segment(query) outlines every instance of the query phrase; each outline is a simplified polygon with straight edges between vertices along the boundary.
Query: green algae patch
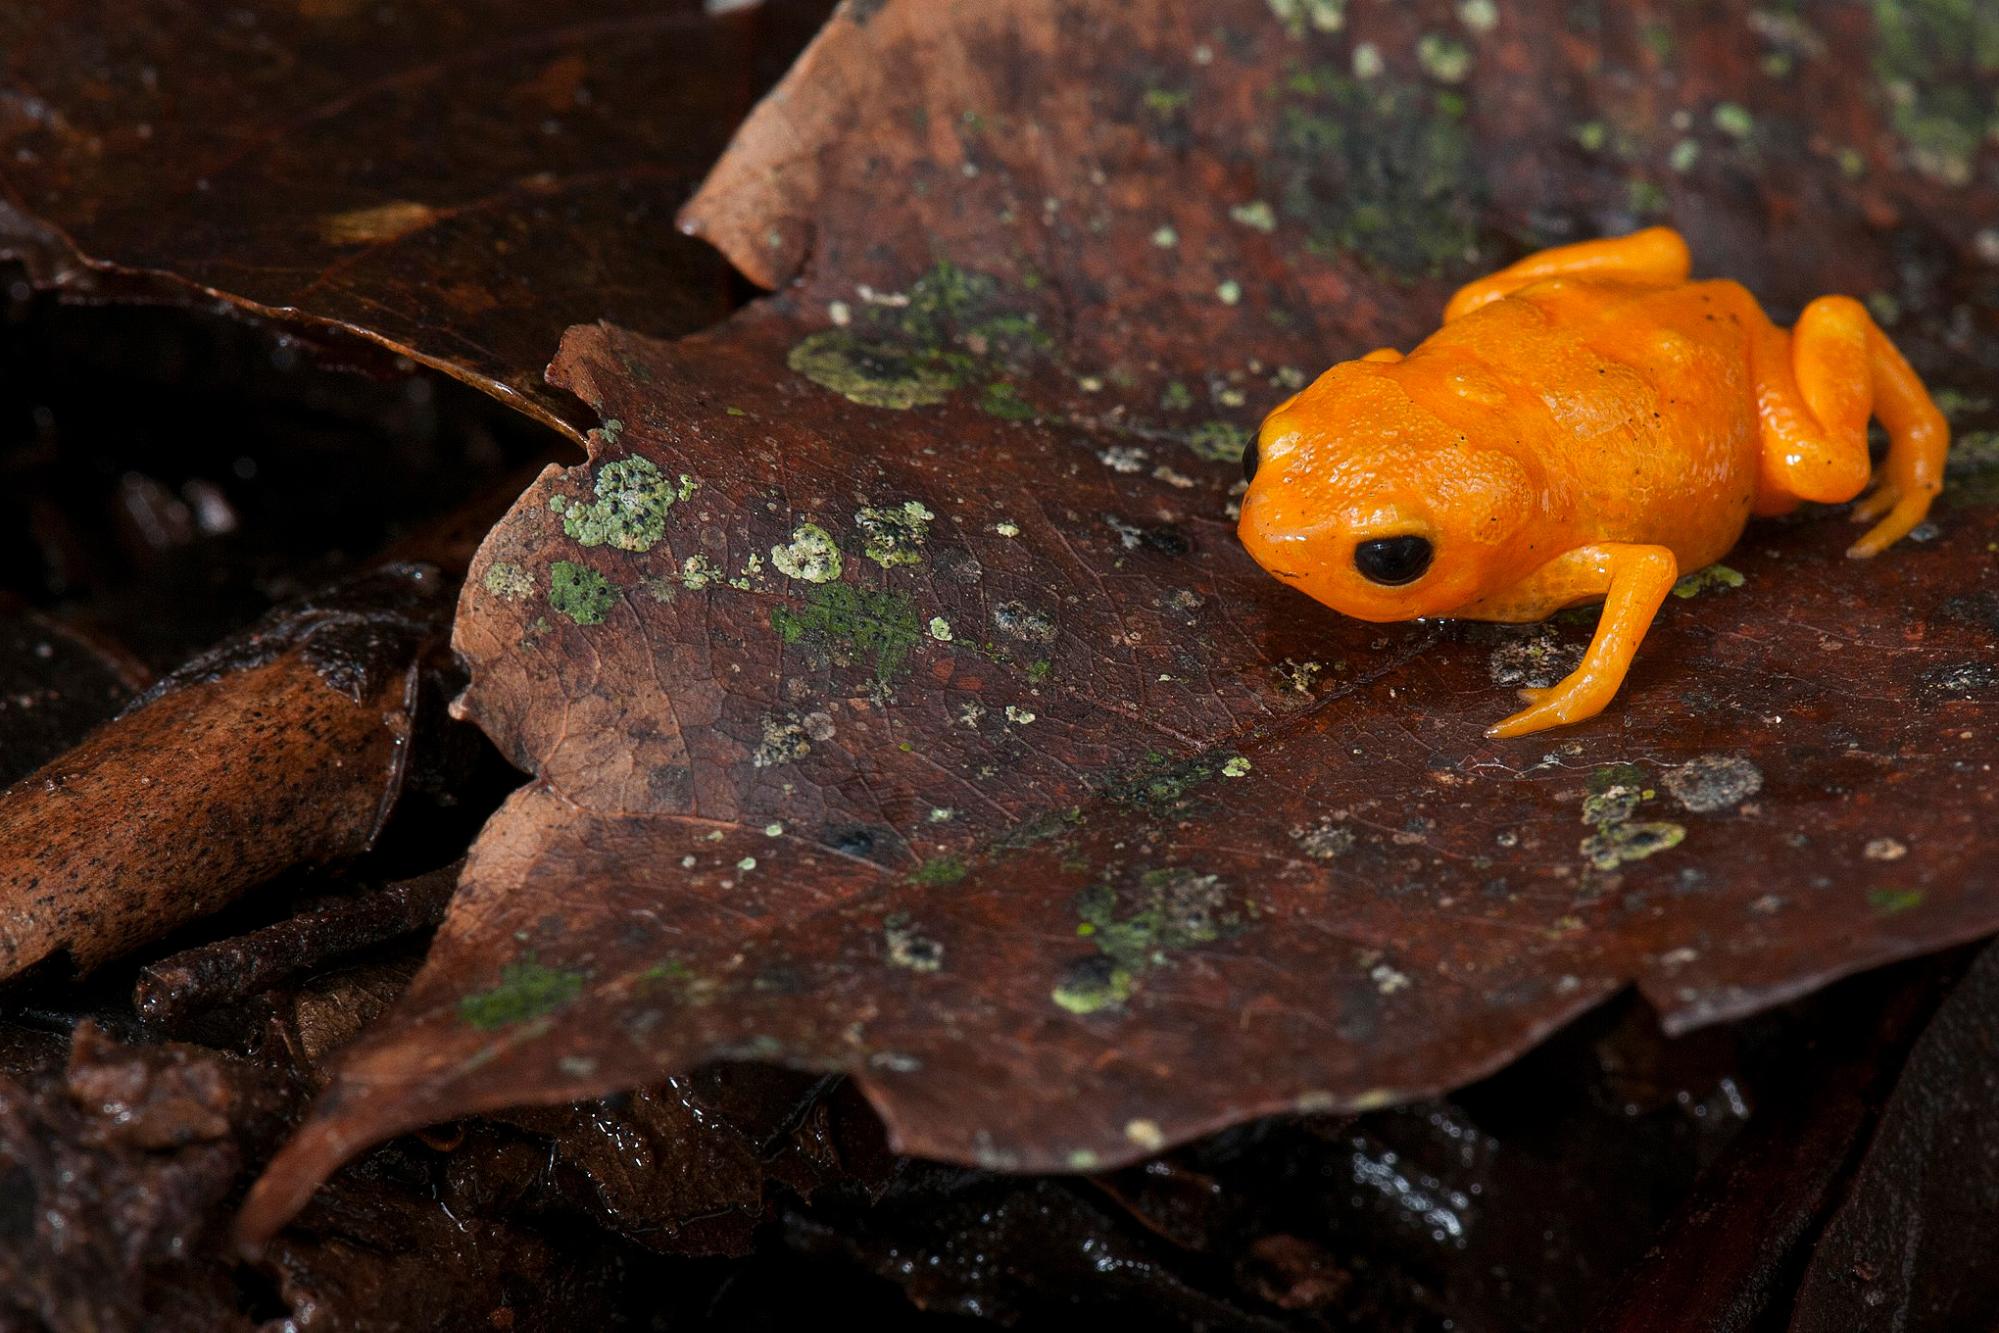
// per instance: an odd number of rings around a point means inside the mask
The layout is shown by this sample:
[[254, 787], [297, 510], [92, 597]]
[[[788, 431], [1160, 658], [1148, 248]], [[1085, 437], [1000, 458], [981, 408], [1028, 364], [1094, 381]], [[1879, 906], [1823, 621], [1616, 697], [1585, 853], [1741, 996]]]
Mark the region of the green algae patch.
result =
[[[944, 402], [955, 390], [1000, 371], [1019, 371], [1055, 346], [1033, 315], [1009, 308], [996, 278], [941, 260], [896, 301], [870, 304], [854, 315], [852, 325], [811, 334], [792, 348], [786, 362], [793, 371], [862, 405], [902, 411]], [[1010, 384], [989, 382], [979, 405], [995, 415], [1021, 420], [1035, 413]]]
[[1870, 908], [1880, 915], [1893, 915], [1913, 909], [1921, 905], [1925, 899], [1925, 893], [1920, 890], [1901, 888], [1878, 888], [1868, 891], [1867, 898]]
[[694, 484], [685, 478], [679, 488], [651, 460], [635, 456], [604, 465], [596, 474], [593, 500], [583, 501], [559, 494], [548, 498], [549, 509], [562, 517], [564, 533], [584, 547], [607, 545], [623, 550], [644, 553], [663, 537], [668, 508], [691, 492]]
[[550, 606], [579, 625], [593, 625], [602, 623], [617, 600], [618, 587], [602, 574], [588, 567], [565, 561], [555, 561], [550, 568], [550, 587], [547, 597]]
[[1896, 131], [1908, 148], [1911, 162], [1921, 173], [1950, 186], [1970, 184], [1985, 139], [1999, 130], [1999, 110], [1989, 90], [1989, 76], [1999, 71], [1999, 9], [1986, 0], [1871, 0], [1877, 35], [1873, 66]]
[[1953, 441], [1945, 462], [1945, 485], [1941, 498], [1947, 503], [1962, 505], [1999, 504], [1999, 431], [1984, 430], [1964, 433]]
[[1077, 937], [1093, 942], [1098, 954], [1072, 965], [1050, 994], [1055, 1003], [1071, 1013], [1088, 1014], [1122, 1004], [1139, 990], [1144, 974], [1170, 964], [1181, 951], [1235, 936], [1247, 927], [1245, 918], [1220, 877], [1181, 866], [1144, 871], [1133, 888], [1123, 892], [1104, 882], [1087, 888], [1076, 897]]
[[586, 978], [582, 972], [548, 967], [531, 960], [507, 964], [501, 970], [500, 981], [493, 988], [461, 997], [458, 1008], [459, 1018], [467, 1025], [485, 1032], [541, 1018], [567, 1006], [581, 995]]
[[1176, 761], [1156, 752], [1147, 754], [1140, 763], [1107, 785], [1103, 794], [1113, 801], [1161, 817], [1182, 815], [1193, 809], [1197, 790], [1223, 773], [1224, 764], [1201, 754]]
[[772, 612], [772, 625], [785, 643], [805, 646], [822, 654], [835, 665], [868, 664], [879, 686], [885, 691], [906, 668], [909, 655], [923, 640], [924, 631], [913, 603], [903, 594], [859, 588], [836, 582], [812, 588], [801, 608], [780, 607]]
[[979, 409], [988, 415], [1007, 421], [1026, 421], [1039, 416], [1038, 410], [1024, 398], [1016, 386], [1006, 381], [994, 381], [986, 386], [978, 402]]
[[961, 857], [946, 854], [927, 859], [909, 878], [911, 883], [928, 887], [941, 887], [956, 883], [964, 879], [970, 871]]
[[1293, 73], [1278, 90], [1277, 150], [1268, 166], [1270, 195], [1283, 215], [1305, 226], [1315, 251], [1356, 254], [1392, 272], [1412, 276], [1432, 275], [1463, 265], [1476, 248], [1479, 171], [1460, 93], [1383, 76], [1363, 81], [1334, 66], [1319, 66]]
[[843, 569], [843, 558], [831, 535], [817, 524], [805, 523], [794, 529], [787, 544], [771, 547], [771, 564], [786, 577], [814, 584], [826, 584], [839, 579]]
[[921, 549], [927, 540], [930, 522], [937, 516], [920, 502], [912, 500], [896, 505], [864, 507], [855, 514], [855, 522], [863, 537], [865, 554], [884, 568], [918, 563], [922, 560]]
[[1681, 576], [1675, 583], [1671, 591], [1674, 596], [1683, 599], [1690, 599], [1708, 592], [1737, 590], [1746, 584], [1746, 577], [1738, 571], [1724, 564], [1716, 563]]

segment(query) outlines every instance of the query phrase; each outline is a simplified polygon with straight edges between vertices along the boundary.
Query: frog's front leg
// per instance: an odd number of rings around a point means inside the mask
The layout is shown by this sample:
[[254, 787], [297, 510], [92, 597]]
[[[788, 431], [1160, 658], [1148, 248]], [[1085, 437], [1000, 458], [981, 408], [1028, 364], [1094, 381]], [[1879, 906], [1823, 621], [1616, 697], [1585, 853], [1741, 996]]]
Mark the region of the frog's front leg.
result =
[[1677, 561], [1670, 549], [1654, 545], [1607, 543], [1579, 547], [1547, 563], [1515, 588], [1472, 609], [1477, 619], [1518, 620], [1542, 617], [1568, 605], [1602, 596], [1604, 609], [1581, 666], [1553, 687], [1519, 692], [1531, 705], [1487, 729], [1488, 737], [1508, 738], [1582, 721], [1602, 711], [1620, 688], [1637, 648], [1678, 575]]

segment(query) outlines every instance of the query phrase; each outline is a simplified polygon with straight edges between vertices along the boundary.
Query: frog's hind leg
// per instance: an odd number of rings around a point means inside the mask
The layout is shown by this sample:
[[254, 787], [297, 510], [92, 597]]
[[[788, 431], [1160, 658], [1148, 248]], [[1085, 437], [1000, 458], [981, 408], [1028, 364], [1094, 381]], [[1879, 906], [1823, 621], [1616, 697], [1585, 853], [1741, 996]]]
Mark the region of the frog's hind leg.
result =
[[1447, 323], [1540, 280], [1559, 277], [1604, 278], [1669, 285], [1686, 281], [1691, 270], [1691, 256], [1680, 234], [1667, 227], [1654, 227], [1624, 236], [1593, 240], [1542, 250], [1460, 289], [1447, 304], [1443, 320]]
[[1854, 509], [1854, 519], [1875, 524], [1847, 553], [1856, 558], [1872, 557], [1921, 523], [1939, 489], [1949, 437], [1947, 423], [1911, 367], [1856, 300], [1835, 296], [1817, 299], [1806, 308], [1788, 337], [1772, 326], [1759, 337], [1754, 355], [1764, 431], [1758, 511], [1777, 512], [1795, 500], [1836, 503], [1850, 499], [1866, 485], [1870, 471], [1866, 433], [1868, 418], [1879, 417], [1891, 440], [1873, 492]]

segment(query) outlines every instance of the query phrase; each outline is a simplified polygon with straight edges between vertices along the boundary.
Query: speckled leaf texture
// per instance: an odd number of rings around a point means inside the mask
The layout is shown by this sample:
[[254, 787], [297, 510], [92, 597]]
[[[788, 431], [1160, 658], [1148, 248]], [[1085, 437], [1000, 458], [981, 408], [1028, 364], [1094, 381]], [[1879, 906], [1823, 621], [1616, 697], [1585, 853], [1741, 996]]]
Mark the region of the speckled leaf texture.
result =
[[[1381, 1105], [1475, 1079], [1622, 987], [1636, 984], [1675, 1031], [1749, 1012], [1851, 972], [1999, 927], [1992, 733], [1999, 687], [1990, 403], [1999, 222], [1993, 152], [1950, 109], [1992, 104], [1988, 21], [1953, 5], [1744, 6], [1336, 3], [1330, 0], [878, 0], [848, 5], [742, 132], [684, 217], [754, 279], [784, 289], [716, 331], [666, 344], [607, 325], [572, 329], [550, 374], [601, 415], [588, 465], [547, 472], [485, 543], [461, 608], [457, 642], [475, 677], [461, 707], [536, 777], [486, 828], [427, 966], [251, 1200], [245, 1233], [267, 1232], [337, 1162], [384, 1135], [479, 1108], [592, 1095], [725, 1056], [850, 1072], [906, 1152], [1018, 1171], [1100, 1168], [1256, 1115]], [[1330, 361], [1423, 335], [1454, 284], [1527, 248], [1668, 218], [1687, 230], [1703, 270], [1747, 280], [1782, 319], [1825, 290], [1863, 294], [1946, 395], [1965, 441], [1933, 528], [1867, 566], [1840, 558], [1851, 529], [1832, 512], [1756, 527], [1733, 555], [1670, 598], [1617, 705], [1583, 727], [1508, 743], [1481, 737], [1519, 684], [1552, 679], [1588, 638], [1588, 613], [1518, 630], [1342, 621], [1254, 569], [1232, 536], [1238, 449], [1262, 412]]]

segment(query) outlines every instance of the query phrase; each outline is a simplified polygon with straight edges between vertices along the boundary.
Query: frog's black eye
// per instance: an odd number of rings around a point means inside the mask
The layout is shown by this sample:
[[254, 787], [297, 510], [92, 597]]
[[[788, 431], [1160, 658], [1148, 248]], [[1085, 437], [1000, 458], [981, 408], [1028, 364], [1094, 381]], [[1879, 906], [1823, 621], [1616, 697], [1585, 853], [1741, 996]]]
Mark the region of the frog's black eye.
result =
[[1259, 462], [1259, 453], [1258, 442], [1256, 436], [1251, 436], [1243, 451], [1242, 458], [1242, 467], [1245, 482], [1253, 481]]
[[1354, 563], [1359, 572], [1372, 582], [1387, 585], [1407, 584], [1420, 577], [1430, 565], [1434, 552], [1432, 544], [1424, 537], [1411, 535], [1369, 540], [1358, 543], [1354, 553]]

